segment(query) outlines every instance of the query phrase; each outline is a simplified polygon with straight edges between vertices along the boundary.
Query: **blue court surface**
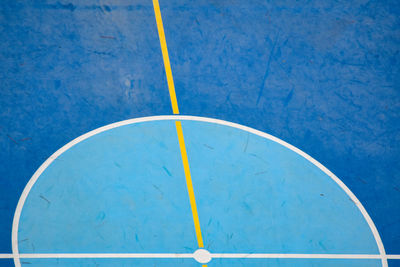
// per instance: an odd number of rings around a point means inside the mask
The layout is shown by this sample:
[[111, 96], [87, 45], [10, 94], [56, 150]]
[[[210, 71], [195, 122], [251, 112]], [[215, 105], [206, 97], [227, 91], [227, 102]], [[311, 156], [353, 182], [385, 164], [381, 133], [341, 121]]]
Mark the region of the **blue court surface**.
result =
[[0, 10], [0, 80], [0, 266], [341, 266], [400, 266], [400, 5], [398, 1], [259, 1], [213, 0], [49, 1], [3, 1]]

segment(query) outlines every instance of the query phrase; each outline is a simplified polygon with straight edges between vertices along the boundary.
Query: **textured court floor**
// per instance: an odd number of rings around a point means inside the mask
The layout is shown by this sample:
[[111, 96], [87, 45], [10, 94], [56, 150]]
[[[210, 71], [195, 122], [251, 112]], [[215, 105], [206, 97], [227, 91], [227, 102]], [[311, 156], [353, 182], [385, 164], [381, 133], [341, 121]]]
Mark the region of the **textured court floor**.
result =
[[[17, 243], [21, 253], [182, 253], [180, 258], [113, 259], [107, 258], [21, 258], [21, 264], [28, 266], [62, 266], [201, 265], [188, 255], [201, 247], [188, 185], [180, 135], [184, 136], [204, 248], [213, 253], [314, 254], [373, 255], [371, 259], [260, 258], [256, 259], [212, 258], [208, 266], [381, 266], [385, 264], [374, 234], [354, 201], [326, 173], [300, 155], [280, 144], [237, 128], [193, 120], [182, 120], [181, 130], [171, 121], [145, 122], [142, 127], [123, 126], [92, 137], [70, 149], [70, 159], [54, 161], [46, 170], [32, 189], [22, 210]], [[354, 193], [375, 225], [386, 255], [400, 255], [399, 99], [399, 77], [400, 5], [395, 1], [285, 1], [277, 3], [266, 1], [160, 1], [160, 11], [180, 115], [192, 115], [238, 123], [277, 137], [306, 153], [331, 171]], [[1, 61], [0, 118], [0, 246], [0, 266], [13, 266], [13, 258], [18, 257], [12, 243], [13, 221], [22, 192], [36, 170], [56, 151], [72, 140], [94, 129], [120, 121], [150, 116], [178, 114], [171, 108], [171, 84], [167, 77], [153, 2], [149, 1], [4, 1], [0, 8]], [[399, 266], [400, 260], [388, 259], [389, 266]]]

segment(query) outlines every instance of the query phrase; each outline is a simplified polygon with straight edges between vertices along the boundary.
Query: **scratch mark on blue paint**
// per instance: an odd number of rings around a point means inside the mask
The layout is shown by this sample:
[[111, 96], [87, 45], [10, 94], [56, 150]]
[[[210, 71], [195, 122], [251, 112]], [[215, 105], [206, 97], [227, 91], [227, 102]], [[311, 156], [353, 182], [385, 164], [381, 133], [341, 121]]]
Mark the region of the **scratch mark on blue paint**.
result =
[[13, 143], [18, 144], [11, 136], [7, 134], [7, 136]]
[[232, 239], [233, 235], [233, 233], [229, 234], [227, 234], [226, 237], [227, 242], [228, 242]]
[[169, 170], [164, 166], [162, 167], [169, 176], [172, 177], [171, 172], [170, 174]]
[[266, 70], [264, 75], [262, 84], [259, 91], [258, 97], [256, 103], [257, 106], [259, 102], [262, 95], [263, 91], [264, 90], [266, 81], [269, 75], [270, 65], [271, 61], [273, 57], [273, 55], [275, 48], [280, 32], [278, 32], [276, 36], [275, 40], [271, 49], [267, 63]]
[[291, 100], [293, 96], [294, 88], [292, 88], [292, 89], [287, 96], [284, 101], [284, 106], [287, 106], [288, 104]]
[[106, 39], [110, 39], [114, 40], [117, 39], [113, 36], [109, 36], [101, 35], [100, 38]]
[[163, 192], [160, 188], [153, 184], [153, 186], [156, 190], [160, 192], [163, 197]]
[[343, 96], [340, 94], [335, 92], [334, 94], [340, 98], [341, 100], [355, 108], [359, 111], [362, 110], [362, 106], [359, 105], [355, 103], [354, 102], [351, 97], [347, 97]]
[[97, 220], [102, 221], [103, 221], [106, 216], [104, 212], [102, 211], [100, 212], [99, 212], [96, 218]]
[[318, 244], [326, 251], [327, 251], [326, 247], [322, 244], [322, 241], [319, 241]]
[[253, 214], [251, 207], [245, 202], [243, 202], [243, 205], [246, 210], [250, 213]]
[[360, 180], [363, 184], [367, 184], [368, 183], [364, 180], [360, 178], [357, 179]]
[[42, 195], [39, 196], [39, 197], [47, 202], [48, 205], [52, 204], [51, 203], [49, 200]]
[[213, 150], [214, 148], [206, 144], [202, 144], [209, 149]]
[[66, 4], [57, 3], [58, 7], [60, 7], [62, 9], [66, 9], [72, 11], [74, 11], [76, 8], [72, 3]]
[[268, 164], [268, 162], [264, 160], [264, 159], [253, 153], [248, 154], [260, 160], [266, 164], [267, 166]]
[[103, 240], [105, 240], [103, 236], [96, 230], [96, 234]]
[[249, 138], [250, 134], [248, 132], [246, 142], [243, 152], [246, 152], [247, 150], [248, 145], [249, 141]]
[[230, 98], [232, 91], [231, 91], [227, 94], [224, 104], [225, 104], [229, 102], [231, 105]]
[[72, 3], [67, 4], [63, 4], [58, 2], [57, 4], [45, 5], [44, 6], [48, 8], [55, 9], [59, 9], [70, 10], [71, 12], [75, 10], [76, 9], [76, 5], [75, 7]]
[[111, 8], [109, 6], [105, 5], [103, 6], [106, 11], [109, 12], [111, 11]]
[[77, 10], [99, 10], [103, 12], [104, 14], [104, 11], [110, 12], [114, 10], [125, 10], [129, 11], [136, 10], [141, 10], [145, 8], [147, 8], [147, 6], [141, 5], [112, 5], [110, 6], [106, 5], [100, 6], [102, 5], [74, 5], [71, 3], [67, 4], [63, 4], [58, 2], [57, 4], [38, 4], [34, 6], [35, 8], [42, 9], [66, 10], [72, 11]]
[[115, 57], [115, 55], [109, 52], [98, 51], [94, 50], [87, 49], [87, 51], [88, 51], [94, 54], [101, 56], [106, 56]]

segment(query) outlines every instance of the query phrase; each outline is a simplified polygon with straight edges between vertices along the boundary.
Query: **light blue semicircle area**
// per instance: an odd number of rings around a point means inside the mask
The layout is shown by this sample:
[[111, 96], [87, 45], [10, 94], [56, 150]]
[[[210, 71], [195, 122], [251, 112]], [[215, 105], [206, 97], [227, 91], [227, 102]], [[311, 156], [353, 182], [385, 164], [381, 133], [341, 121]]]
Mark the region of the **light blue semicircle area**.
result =
[[93, 136], [77, 144], [58, 157], [41, 175], [29, 194], [21, 214], [18, 237], [20, 253], [176, 253], [190, 253], [197, 249], [197, 245], [177, 136], [174, 123], [170, 121], [155, 121], [128, 125], [112, 129]]
[[322, 254], [329, 253], [352, 254], [379, 254], [378, 248], [370, 228], [357, 207], [346, 193], [326, 174], [308, 160], [280, 144], [260, 136], [235, 128], [202, 122], [184, 121], [183, 128], [188, 154], [205, 246], [209, 250], [216, 253], [313, 253]]
[[[95, 135], [77, 144], [58, 157], [40, 176], [27, 198], [21, 214], [18, 236], [20, 253], [193, 253], [197, 248], [197, 243], [176, 130], [174, 120], [144, 122], [118, 127]], [[316, 254], [379, 254], [372, 232], [359, 210], [346, 193], [326, 174], [306, 159], [278, 143], [240, 129], [208, 122], [189, 121], [185, 120], [182, 125], [205, 248], [212, 253], [293, 253]], [[213, 259], [209, 266], [235, 261], [239, 264], [242, 259]], [[287, 263], [291, 260], [270, 260], [270, 263]], [[318, 262], [322, 260], [296, 260], [300, 262]], [[360, 263], [356, 260], [342, 260], [352, 266], [351, 262]], [[371, 260], [372, 266], [379, 266], [379, 261]], [[262, 262], [258, 259], [253, 261], [255, 266]], [[180, 261], [171, 259], [171, 266]], [[193, 263], [194, 259], [187, 259], [186, 263]]]

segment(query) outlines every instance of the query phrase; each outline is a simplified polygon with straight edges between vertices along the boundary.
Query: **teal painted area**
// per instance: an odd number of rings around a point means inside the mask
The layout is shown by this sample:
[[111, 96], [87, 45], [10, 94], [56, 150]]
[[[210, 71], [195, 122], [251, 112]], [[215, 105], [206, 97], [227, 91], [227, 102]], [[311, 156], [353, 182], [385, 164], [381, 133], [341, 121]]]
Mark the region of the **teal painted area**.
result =
[[184, 121], [183, 126], [198, 206], [205, 245], [211, 252], [250, 253], [361, 253], [379, 254], [374, 238], [360, 211], [340, 187], [327, 175], [306, 159], [279, 144], [259, 136], [237, 129], [208, 123]]
[[[41, 175], [29, 194], [22, 212], [19, 231], [19, 247], [21, 253], [189, 253], [197, 250], [197, 245], [174, 121], [152, 121], [115, 128], [91, 137], [72, 147], [55, 160]], [[336, 183], [318, 168], [294, 152], [275, 142], [235, 128], [204, 122], [182, 121], [205, 246], [211, 253], [336, 253], [378, 254], [378, 250], [368, 225], [355, 205]], [[254, 266], [264, 266], [265, 262], [293, 266], [288, 259], [250, 260]], [[90, 266], [94, 264], [91, 259], [63, 260], [66, 266]], [[351, 260], [343, 262], [344, 266], [376, 266], [376, 261], [366, 261], [367, 265], [357, 265], [364, 261]], [[318, 266], [320, 260], [297, 260], [300, 266]], [[176, 260], [143, 260], [144, 267], [149, 262], [176, 265]], [[99, 260], [101, 266], [120, 265], [119, 260]], [[46, 266], [54, 264], [54, 260], [31, 260]], [[248, 264], [243, 260], [232, 260], [232, 265]], [[228, 264], [229, 260], [215, 260], [215, 265]], [[133, 264], [128, 259], [123, 264]]]
[[50, 165], [37, 181], [27, 199], [21, 215], [19, 231], [19, 247], [21, 253], [76, 253], [150, 252], [193, 252], [197, 247], [183, 170], [174, 123], [165, 121], [131, 125], [116, 128], [89, 138], [68, 150]]

